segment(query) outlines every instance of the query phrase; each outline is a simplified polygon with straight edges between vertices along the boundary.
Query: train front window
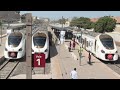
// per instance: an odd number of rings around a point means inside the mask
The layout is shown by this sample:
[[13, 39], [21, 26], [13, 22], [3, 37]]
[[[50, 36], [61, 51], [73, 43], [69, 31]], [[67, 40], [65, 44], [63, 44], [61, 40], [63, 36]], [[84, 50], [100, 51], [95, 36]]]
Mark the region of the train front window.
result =
[[35, 46], [38, 46], [43, 47], [44, 46], [46, 41], [46, 37], [45, 37], [37, 36], [39, 37], [34, 37], [33, 40]]
[[101, 41], [103, 45], [106, 49], [114, 49], [114, 45], [113, 40], [112, 38], [103, 38], [105, 39], [101, 39]]
[[14, 47], [16, 47], [20, 44], [22, 37], [20, 36], [9, 36], [8, 39], [8, 45], [14, 45]]

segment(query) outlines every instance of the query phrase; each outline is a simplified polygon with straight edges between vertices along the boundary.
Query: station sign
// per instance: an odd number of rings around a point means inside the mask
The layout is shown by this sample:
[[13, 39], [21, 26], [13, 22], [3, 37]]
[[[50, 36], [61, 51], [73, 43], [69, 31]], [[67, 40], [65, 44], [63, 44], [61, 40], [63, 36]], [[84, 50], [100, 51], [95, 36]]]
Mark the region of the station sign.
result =
[[33, 67], [45, 67], [46, 60], [45, 59], [45, 54], [41, 53], [42, 54], [34, 54]]

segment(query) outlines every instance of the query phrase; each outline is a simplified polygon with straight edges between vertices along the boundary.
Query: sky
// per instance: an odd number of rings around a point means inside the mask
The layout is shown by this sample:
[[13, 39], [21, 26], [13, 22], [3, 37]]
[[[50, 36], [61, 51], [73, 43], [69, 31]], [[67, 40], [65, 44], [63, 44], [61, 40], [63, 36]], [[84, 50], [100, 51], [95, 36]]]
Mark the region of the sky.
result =
[[42, 17], [46, 18], [50, 18], [52, 20], [56, 20], [62, 18], [62, 16], [65, 18], [71, 18], [75, 16], [78, 17], [82, 17], [95, 18], [105, 16], [110, 16], [108, 15], [115, 16], [120, 16], [120, 11], [23, 11], [19, 12], [22, 14], [27, 13], [32, 13], [32, 16]]

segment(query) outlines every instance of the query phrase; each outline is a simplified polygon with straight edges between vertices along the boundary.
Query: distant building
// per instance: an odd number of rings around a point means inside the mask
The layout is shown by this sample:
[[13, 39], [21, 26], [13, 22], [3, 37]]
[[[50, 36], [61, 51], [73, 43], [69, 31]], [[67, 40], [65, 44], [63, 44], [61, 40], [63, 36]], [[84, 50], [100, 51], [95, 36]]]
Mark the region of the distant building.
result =
[[93, 22], [97, 22], [99, 18], [91, 18], [90, 21]]
[[20, 11], [0, 11], [0, 20], [4, 23], [12, 23], [20, 21]]
[[70, 26], [70, 21], [66, 21], [65, 24], [65, 26]]

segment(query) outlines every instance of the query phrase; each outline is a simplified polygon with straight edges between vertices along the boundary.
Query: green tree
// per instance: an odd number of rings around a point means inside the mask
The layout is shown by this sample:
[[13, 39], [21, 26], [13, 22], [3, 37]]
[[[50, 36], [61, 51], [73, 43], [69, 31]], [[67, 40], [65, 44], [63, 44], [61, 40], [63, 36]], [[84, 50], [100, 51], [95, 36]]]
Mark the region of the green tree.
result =
[[74, 17], [70, 23], [70, 26], [75, 26], [80, 27], [79, 21], [80, 22], [77, 17]]
[[103, 33], [106, 32], [112, 32], [116, 25], [116, 20], [112, 18], [109, 16], [103, 16], [105, 17], [101, 17], [96, 23], [94, 27], [94, 31], [97, 32]]
[[65, 24], [66, 20], [64, 17], [63, 19], [59, 19], [58, 22], [61, 24]]
[[94, 28], [96, 23], [92, 22], [91, 23], [90, 28]]
[[91, 27], [92, 22], [91, 22], [89, 18], [83, 17], [79, 17], [81, 18], [76, 18], [72, 19], [71, 23], [69, 24], [72, 26], [76, 26], [80, 28], [81, 26], [81, 28], [90, 29]]

